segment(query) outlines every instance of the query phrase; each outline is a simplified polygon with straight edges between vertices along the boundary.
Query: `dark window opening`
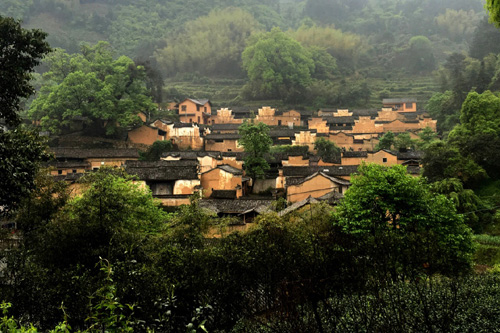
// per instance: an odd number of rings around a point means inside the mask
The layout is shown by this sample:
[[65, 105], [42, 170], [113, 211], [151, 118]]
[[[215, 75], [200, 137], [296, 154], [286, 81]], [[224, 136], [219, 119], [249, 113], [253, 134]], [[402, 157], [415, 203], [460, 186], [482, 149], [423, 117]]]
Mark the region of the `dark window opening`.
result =
[[187, 106], [186, 105], [182, 105], [181, 107], [181, 111], [187, 111]]
[[201, 106], [197, 105], [197, 111], [200, 111], [200, 107]]
[[72, 173], [77, 173], [77, 171], [78, 170], [74, 169], [73, 168]]
[[278, 120], [278, 126], [281, 126], [282, 125], [282, 121], [280, 120]]
[[62, 174], [62, 170], [58, 170], [58, 175], [61, 175]]
[[405, 107], [408, 109], [411, 109], [413, 107], [413, 103], [406, 103]]
[[384, 158], [382, 159], [384, 164], [385, 163], [387, 162], [387, 158]]

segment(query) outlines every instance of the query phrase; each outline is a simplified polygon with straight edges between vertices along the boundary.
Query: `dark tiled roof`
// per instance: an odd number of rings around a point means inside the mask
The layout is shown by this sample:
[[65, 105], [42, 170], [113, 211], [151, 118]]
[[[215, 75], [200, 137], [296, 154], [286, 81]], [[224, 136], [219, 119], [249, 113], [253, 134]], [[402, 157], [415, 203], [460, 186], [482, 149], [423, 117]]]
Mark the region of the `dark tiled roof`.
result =
[[82, 168], [86, 169], [91, 167], [90, 163], [89, 162], [69, 161], [63, 161], [65, 162], [57, 161], [52, 161], [48, 163], [48, 166], [53, 167], [60, 169]]
[[408, 173], [413, 175], [417, 175], [421, 174], [421, 170], [420, 166], [407, 166], [407, 171]]
[[366, 157], [368, 156], [368, 152], [366, 151], [346, 151], [342, 153], [342, 157], [347, 158], [355, 158]]
[[348, 176], [357, 171], [358, 166], [287, 166], [283, 168], [283, 175], [286, 177], [306, 177], [311, 175], [316, 172], [320, 171], [325, 174], [331, 176]]
[[197, 160], [197, 158], [202, 157], [209, 156], [217, 159], [221, 159], [221, 155], [222, 156], [220, 152], [212, 152], [190, 151], [178, 151], [176, 152], [165, 152], [161, 154], [162, 158], [171, 157], [175, 158], [179, 158], [182, 160]]
[[365, 116], [363, 117], [369, 116], [374, 118], [378, 116], [378, 114], [379, 110], [375, 109], [361, 109], [357, 110], [350, 110], [350, 112], [352, 112], [354, 117], [358, 117]]
[[230, 133], [226, 133], [224, 134], [207, 134], [205, 137], [206, 140], [237, 140], [241, 137], [240, 136], [239, 134]]
[[[352, 130], [353, 128], [353, 126], [339, 126], [331, 125], [330, 124], [329, 129], [333, 131], [334, 130]], [[348, 134], [350, 133], [345, 133]]]
[[383, 99], [382, 103], [385, 104], [401, 103], [412, 102], [417, 102], [417, 99], [413, 98], [389, 98], [387, 99]]
[[51, 149], [55, 156], [59, 159], [71, 158], [75, 159], [96, 158], [138, 158], [139, 154], [137, 149], [127, 148], [96, 149], [74, 148], [51, 148]]
[[355, 119], [357, 119], [356, 117], [352, 116], [347, 116], [337, 117], [328, 116], [322, 118], [327, 121], [327, 124], [354, 124]]
[[211, 195], [210, 198], [215, 199], [236, 199], [236, 190], [213, 190]]
[[235, 168], [229, 165], [221, 165], [217, 167], [225, 171], [234, 175], [243, 175], [243, 171], [240, 169]]
[[174, 128], [187, 128], [194, 127], [194, 125], [195, 124], [191, 123], [175, 122], [174, 124]]
[[419, 160], [423, 157], [424, 153], [423, 151], [407, 151], [405, 152], [398, 152], [397, 155], [397, 159], [400, 160]]
[[279, 216], [281, 217], [286, 215], [307, 205], [308, 204], [315, 204], [320, 202], [316, 199], [310, 196], [309, 197], [301, 201], [295, 203], [283, 210], [278, 213]]
[[213, 132], [224, 130], [224, 131], [231, 130], [238, 131], [238, 128], [242, 125], [240, 124], [215, 124], [211, 126]]
[[282, 128], [278, 129], [274, 129], [269, 132], [270, 137], [295, 137], [295, 133], [297, 133], [300, 131], [298, 130], [285, 128]]
[[[349, 182], [345, 180], [336, 178], [328, 175], [320, 171], [318, 171], [308, 176], [295, 184], [293, 185], [298, 185], [303, 183], [319, 175], [324, 177], [335, 183], [343, 185], [350, 185], [350, 182]], [[289, 184], [287, 183], [287, 185], [291, 185]]]
[[198, 179], [198, 165], [197, 161], [187, 160], [181, 160], [179, 161], [159, 161], [155, 162], [137, 161], [127, 161], [125, 168], [128, 173], [132, 175], [136, 175], [140, 180], [152, 181], [183, 180], [189, 180]]
[[239, 199], [235, 200], [221, 199], [205, 199], [200, 201], [200, 207], [214, 211], [215, 213], [228, 214], [240, 214], [252, 210], [257, 212], [262, 213], [268, 210], [274, 200], [259, 200]]

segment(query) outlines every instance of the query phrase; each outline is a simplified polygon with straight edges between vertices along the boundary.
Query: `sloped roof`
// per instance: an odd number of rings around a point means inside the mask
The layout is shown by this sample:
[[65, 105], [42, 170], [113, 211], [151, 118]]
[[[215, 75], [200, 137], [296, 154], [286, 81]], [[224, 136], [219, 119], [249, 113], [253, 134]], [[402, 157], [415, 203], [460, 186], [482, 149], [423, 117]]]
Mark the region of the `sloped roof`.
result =
[[216, 213], [227, 214], [240, 214], [252, 210], [258, 213], [263, 213], [270, 210], [270, 207], [273, 201], [274, 200], [261, 200], [241, 199], [241, 198], [236, 200], [228, 199], [205, 199], [201, 200], [199, 204], [201, 208], [204, 208], [212, 211]]
[[383, 99], [382, 103], [385, 104], [401, 103], [412, 102], [417, 102], [417, 99], [415, 98], [389, 98], [387, 99]]
[[322, 176], [326, 178], [335, 183], [342, 185], [349, 186], [350, 184], [350, 182], [342, 179], [336, 178], [332, 176], [330, 176], [322, 172], [319, 171], [303, 179], [295, 184], [293, 185], [299, 185], [312, 179], [318, 176]]
[[322, 118], [327, 121], [327, 124], [354, 124], [355, 120], [359, 117], [349, 116], [334, 117], [332, 116], [327, 116]]
[[138, 158], [139, 156], [138, 150], [133, 148], [102, 148], [96, 149], [74, 148], [51, 148], [52, 153], [53, 152], [57, 159], [72, 158], [76, 159], [95, 158]]
[[231, 133], [224, 133], [222, 134], [207, 134], [205, 137], [206, 140], [237, 140], [241, 137], [240, 136], [239, 134]]
[[211, 106], [211, 102], [207, 99], [200, 99], [186, 98], [185, 100], [175, 105], [177, 106], [184, 102], [188, 100], [198, 105], [202, 106], [208, 102]]
[[368, 156], [368, 152], [366, 151], [346, 151], [342, 153], [342, 157], [347, 158], [355, 158], [366, 157]]
[[236, 190], [213, 190], [211, 194], [210, 198], [215, 199], [232, 199], [232, 200], [236, 199]]
[[239, 127], [242, 125], [240, 124], [236, 124], [229, 123], [225, 124], [215, 124], [211, 125], [212, 131], [230, 130], [238, 131]]
[[229, 165], [224, 164], [217, 167], [229, 173], [236, 175], [243, 175], [243, 171], [240, 169], [238, 169]]
[[354, 165], [355, 166], [287, 166], [283, 167], [283, 175], [286, 177], [306, 177], [311, 175], [316, 172], [320, 171], [325, 174], [331, 176], [348, 176], [358, 171], [357, 170], [358, 166]]
[[152, 162], [146, 161], [126, 161], [125, 168], [128, 173], [132, 175], [136, 175], [140, 180], [151, 181], [187, 180], [191, 180], [198, 179], [198, 165], [197, 161], [188, 160], [170, 161], [166, 161], [165, 160]]
[[278, 216], [282, 217], [292, 212], [305, 206], [309, 204], [315, 204], [320, 202], [316, 199], [310, 196], [309, 197], [301, 201], [295, 203], [283, 210], [278, 213]]
[[407, 151], [405, 152], [398, 152], [397, 154], [397, 158], [400, 160], [419, 160], [424, 157], [424, 152], [422, 151]]

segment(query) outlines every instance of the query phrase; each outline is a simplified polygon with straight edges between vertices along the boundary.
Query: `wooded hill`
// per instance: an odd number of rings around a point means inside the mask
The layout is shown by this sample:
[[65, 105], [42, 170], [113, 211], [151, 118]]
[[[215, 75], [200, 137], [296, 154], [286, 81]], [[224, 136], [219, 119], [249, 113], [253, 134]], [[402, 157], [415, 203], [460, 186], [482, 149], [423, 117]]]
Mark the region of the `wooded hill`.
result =
[[[333, 106], [364, 107], [378, 106], [381, 97], [410, 96], [420, 98], [422, 106], [439, 87], [433, 73], [454, 52], [469, 54], [479, 60], [490, 53], [498, 54], [500, 34], [485, 18], [486, 14], [481, 0], [466, 1], [366, 0], [347, 1], [339, 0], [242, 0], [194, 0], [190, 1], [168, 0], [139, 1], [95, 0], [33, 0], [27, 1], [5, 0], [0, 5], [0, 15], [23, 19], [25, 27], [41, 29], [49, 33], [48, 40], [52, 47], [60, 47], [71, 53], [79, 52], [81, 42], [94, 44], [101, 40], [109, 41], [117, 56], [127, 55], [138, 63], [148, 65], [159, 81], [166, 80], [167, 85], [156, 101], [186, 97], [209, 98], [221, 104], [236, 104], [254, 100], [277, 100], [281, 103], [296, 104], [299, 99], [307, 107]], [[246, 86], [248, 66], [242, 66], [242, 54], [247, 46], [253, 44], [274, 27], [278, 27], [291, 39], [300, 43], [314, 63], [314, 69], [297, 99], [274, 92], [264, 93], [252, 84]]]

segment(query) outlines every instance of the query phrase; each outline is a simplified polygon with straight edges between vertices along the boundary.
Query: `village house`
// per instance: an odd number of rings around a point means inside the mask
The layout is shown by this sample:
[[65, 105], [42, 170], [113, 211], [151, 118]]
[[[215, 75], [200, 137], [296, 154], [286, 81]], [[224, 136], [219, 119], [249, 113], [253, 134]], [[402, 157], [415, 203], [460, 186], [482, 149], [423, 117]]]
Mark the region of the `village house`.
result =
[[309, 197], [318, 198], [323, 196], [331, 192], [342, 194], [347, 190], [350, 185], [350, 182], [345, 180], [328, 175], [319, 171], [303, 179], [297, 180], [287, 179], [286, 186], [286, 194], [288, 202], [296, 202], [301, 201]]
[[210, 170], [214, 168], [222, 162], [222, 154], [219, 152], [211, 152], [189, 151], [177, 151], [173, 152], [166, 152], [162, 154], [161, 159], [168, 161], [173, 161], [186, 160], [197, 161], [199, 165], [199, 169], [201, 173]]
[[203, 196], [207, 198], [210, 197], [214, 198], [235, 199], [239, 198], [246, 194], [247, 185], [250, 178], [244, 176], [242, 170], [233, 167], [229, 165], [220, 165], [212, 169], [201, 174], [201, 183], [203, 190]]
[[391, 108], [396, 111], [401, 112], [416, 112], [417, 110], [417, 101], [416, 99], [408, 98], [397, 98], [393, 99], [383, 99], [382, 103], [384, 108]]
[[141, 126], [133, 129], [129, 131], [127, 137], [127, 141], [136, 144], [148, 145], [148, 146], [152, 145], [156, 141], [163, 141], [167, 140], [167, 132], [164, 130], [151, 125], [144, 124]]
[[74, 148], [51, 148], [51, 150], [55, 155], [57, 162], [55, 165], [61, 167], [55, 171], [59, 175], [71, 173], [77, 173], [85, 167], [85, 171], [96, 170], [103, 166], [114, 167], [120, 167], [124, 165], [127, 160], [138, 160], [139, 154], [137, 149], [129, 148], [102, 148], [96, 149]]
[[159, 199], [164, 206], [178, 206], [182, 204], [190, 204], [189, 197], [202, 189], [199, 174], [199, 166], [197, 160], [167, 161], [162, 160], [154, 162], [144, 161], [126, 161], [125, 169], [128, 173], [136, 177], [136, 181], [148, 186], [151, 189], [153, 197]]
[[233, 115], [233, 111], [227, 108], [222, 108], [217, 110], [215, 115], [211, 115], [210, 120], [211, 125], [218, 124], [241, 124], [243, 123], [243, 119], [236, 119], [234, 113]]
[[259, 111], [255, 119], [256, 122], [261, 122], [269, 126], [287, 126], [291, 128], [296, 127], [301, 125], [301, 114], [295, 110], [291, 110], [286, 112], [280, 112], [273, 108], [265, 106], [257, 110]]
[[187, 123], [208, 124], [211, 116], [211, 102], [207, 99], [198, 100], [196, 99], [188, 98], [183, 101], [177, 104], [179, 119], [182, 123]]

